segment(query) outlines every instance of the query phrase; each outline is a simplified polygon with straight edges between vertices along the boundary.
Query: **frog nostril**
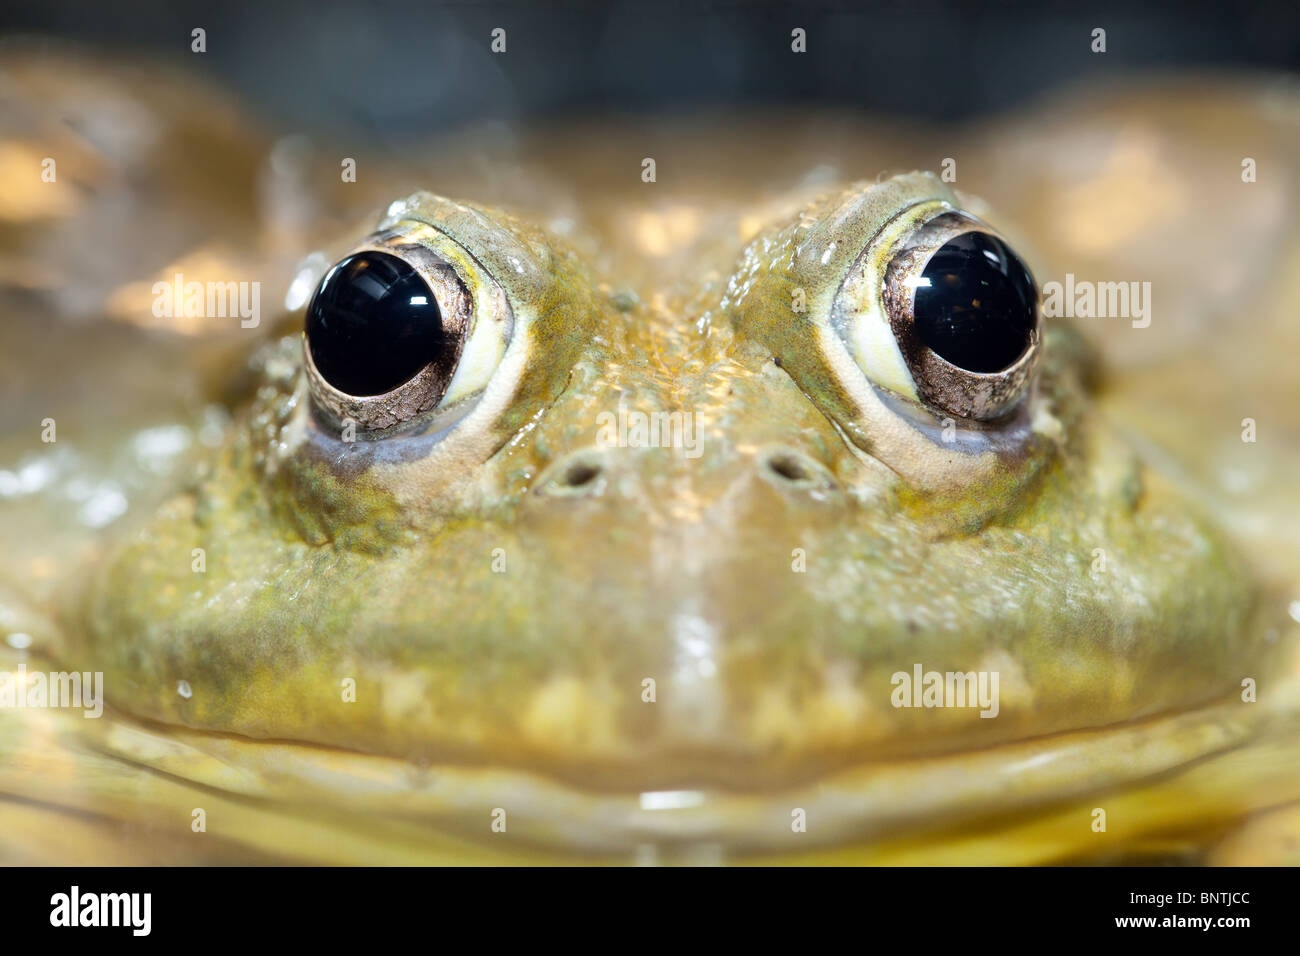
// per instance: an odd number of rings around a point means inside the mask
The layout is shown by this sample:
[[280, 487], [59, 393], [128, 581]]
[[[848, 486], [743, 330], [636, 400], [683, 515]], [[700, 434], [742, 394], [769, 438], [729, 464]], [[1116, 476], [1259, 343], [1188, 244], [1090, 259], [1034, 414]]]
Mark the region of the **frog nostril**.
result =
[[824, 467], [806, 455], [791, 449], [773, 449], [760, 458], [760, 468], [765, 477], [779, 485], [798, 488], [830, 490], [836, 487], [835, 481]]
[[560, 478], [560, 483], [566, 487], [575, 489], [583, 487], [592, 483], [599, 477], [602, 471], [600, 466], [585, 462], [579, 462], [572, 465], [566, 470]]
[[598, 452], [586, 450], [550, 465], [540, 478], [537, 488], [537, 494], [552, 496], [597, 495], [603, 491], [606, 468]]
[[787, 453], [779, 453], [768, 457], [767, 462], [767, 467], [780, 478], [793, 482], [800, 482], [808, 480], [811, 476], [808, 470], [797, 456]]

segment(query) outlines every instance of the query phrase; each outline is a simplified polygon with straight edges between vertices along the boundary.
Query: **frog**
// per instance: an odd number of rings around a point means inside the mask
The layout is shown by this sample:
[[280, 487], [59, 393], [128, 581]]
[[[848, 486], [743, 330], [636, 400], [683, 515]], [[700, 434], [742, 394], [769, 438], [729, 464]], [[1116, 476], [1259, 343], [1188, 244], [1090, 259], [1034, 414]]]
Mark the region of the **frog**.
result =
[[[6, 668], [102, 676], [102, 714], [48, 707], [0, 710], [5, 860], [82, 862], [1003, 864], [1294, 861], [1300, 802], [1300, 614], [1286, 466], [1296, 463], [1295, 382], [1283, 370], [1299, 248], [1280, 175], [1249, 183], [1218, 163], [1216, 129], [1250, 130], [1267, 171], [1293, 162], [1299, 99], [1285, 85], [1195, 80], [1084, 95], [958, 134], [842, 115], [734, 117], [479, 131], [410, 157], [361, 159], [356, 190], [297, 140], [247, 143], [271, 185], [257, 240], [207, 237], [213, 275], [266, 275], [273, 311], [249, 329], [228, 317], [170, 327], [142, 305], [186, 260], [147, 251], [121, 265], [76, 325], [36, 325], [31, 288], [9, 296], [23, 365], [62, 369], [72, 327], [96, 344], [86, 389], [65, 397], [56, 376], [15, 398], [4, 522], [24, 536], [2, 567]], [[1045, 316], [1037, 283], [1067, 272], [1079, 279], [1155, 279], [1154, 322]], [[1166, 246], [1169, 235], [1199, 236], [1228, 267], [1201, 281]], [[32, 249], [31, 229], [94, 225], [88, 212], [29, 212], [14, 246]], [[166, 114], [165, 105], [118, 75], [120, 102]], [[166, 182], [142, 201], [195, 225]], [[127, 412], [90, 410], [94, 393], [124, 402]], [[46, 419], [71, 437], [36, 443]], [[1247, 443], [1245, 416], [1273, 435]], [[1165, 192], [1123, 196], [1147, 177]], [[318, 205], [285, 213], [285, 193]], [[1227, 225], [1196, 225], [1212, 208]]]

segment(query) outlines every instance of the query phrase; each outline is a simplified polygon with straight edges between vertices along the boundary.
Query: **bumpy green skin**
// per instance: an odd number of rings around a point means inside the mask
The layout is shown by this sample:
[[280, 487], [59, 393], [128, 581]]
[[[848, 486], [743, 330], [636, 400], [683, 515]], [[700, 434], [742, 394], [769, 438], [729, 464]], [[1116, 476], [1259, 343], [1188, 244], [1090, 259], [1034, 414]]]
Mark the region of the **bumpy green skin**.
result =
[[[717, 784], [746, 790], [786, 784], [869, 759], [947, 752], [1195, 707], [1231, 694], [1261, 653], [1247, 574], [1209, 522], [1092, 416], [1079, 371], [1086, 357], [1069, 328], [1050, 323], [1032, 398], [1008, 424], [982, 430], [961, 422], [957, 448], [940, 440], [938, 419], [923, 409], [881, 404], [826, 319], [840, 282], [883, 223], [913, 202], [956, 199], [933, 177], [916, 174], [832, 194], [670, 285], [653, 273], [634, 289], [597, 277], [543, 233], [498, 212], [417, 195], [402, 216], [435, 225], [481, 263], [506, 295], [516, 324], [504, 362], [476, 408], [435, 440], [436, 427], [347, 444], [312, 411], [295, 337], [266, 350], [256, 403], [202, 478], [116, 551], [92, 585], [63, 652], [81, 668], [103, 670], [113, 704], [142, 718], [250, 737], [312, 742], [428, 762], [533, 768], [572, 782], [628, 789]], [[998, 670], [1001, 714], [891, 707], [891, 674], [918, 665], [937, 671]], [[600, 412], [617, 413], [621, 400], [628, 410], [695, 413], [701, 457], [672, 448], [599, 447]], [[575, 463], [599, 469], [584, 485], [566, 483]], [[807, 291], [807, 312], [790, 311], [792, 288]], [[796, 462], [801, 478], [778, 474], [773, 458]], [[192, 548], [206, 550], [206, 572], [192, 571]], [[645, 679], [655, 680], [655, 705], [642, 700]], [[343, 700], [346, 679], [356, 680], [356, 702]]]

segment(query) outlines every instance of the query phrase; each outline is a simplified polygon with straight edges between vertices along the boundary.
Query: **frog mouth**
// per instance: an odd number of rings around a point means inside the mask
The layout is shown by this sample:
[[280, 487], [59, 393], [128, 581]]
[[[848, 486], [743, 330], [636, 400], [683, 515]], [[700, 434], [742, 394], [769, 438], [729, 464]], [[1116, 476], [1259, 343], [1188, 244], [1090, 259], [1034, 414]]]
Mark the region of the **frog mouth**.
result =
[[[545, 860], [628, 862], [716, 862], [807, 856], [849, 862], [1036, 862], [1077, 857], [1115, 843], [1099, 839], [1088, 814], [1100, 808], [1110, 814], [1111, 829], [1128, 835], [1210, 827], [1212, 821], [1300, 798], [1300, 782], [1287, 769], [1295, 761], [1300, 716], [1226, 701], [1201, 708], [1115, 726], [1028, 739], [964, 753], [857, 765], [789, 789], [725, 790], [588, 791], [535, 772], [489, 766], [416, 766], [404, 760], [298, 743], [265, 741], [146, 723], [109, 711], [103, 720], [81, 720], [46, 712], [35, 718], [44, 753], [55, 740], [92, 768], [80, 787], [58, 780], [23, 795], [78, 810], [146, 820], [187, 820], [195, 807], [207, 807], [211, 825], [261, 857], [322, 862], [523, 862]], [[104, 767], [134, 775], [130, 788], [109, 782]]]

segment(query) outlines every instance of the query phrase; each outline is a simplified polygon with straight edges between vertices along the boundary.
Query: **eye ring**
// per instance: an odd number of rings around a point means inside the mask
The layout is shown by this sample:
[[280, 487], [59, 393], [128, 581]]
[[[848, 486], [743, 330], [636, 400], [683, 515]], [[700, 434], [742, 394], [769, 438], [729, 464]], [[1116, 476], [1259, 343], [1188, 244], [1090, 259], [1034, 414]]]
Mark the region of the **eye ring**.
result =
[[[882, 284], [881, 298], [890, 327], [922, 401], [936, 409], [968, 419], [987, 421], [1000, 418], [1013, 408], [1025, 392], [1040, 351], [1038, 290], [1027, 267], [997, 233], [970, 215], [948, 211], [919, 226], [893, 250]], [[966, 254], [975, 256], [976, 268], [997, 281], [999, 268], [1006, 281], [990, 292], [1000, 308], [991, 324], [986, 314], [963, 332], [994, 338], [993, 342], [977, 342], [961, 365], [939, 353], [951, 344], [952, 322], [946, 315], [943, 322], [935, 321], [929, 301], [926, 305], [928, 323], [918, 320], [918, 295], [930, 287], [932, 264], [939, 264], [935, 254], [960, 248]], [[942, 278], [959, 285], [962, 278], [948, 273]]]
[[[391, 230], [378, 233], [356, 247], [326, 273], [307, 307], [303, 340], [304, 361], [310, 391], [317, 404], [340, 422], [350, 419], [366, 430], [379, 430], [405, 422], [438, 405], [445, 394], [458, 365], [473, 319], [473, 297], [451, 264], [407, 233]], [[313, 348], [312, 328], [318, 302], [332, 282], [349, 281], [338, 272], [369, 257], [371, 263], [380, 263], [379, 256], [408, 267], [431, 297], [442, 329], [434, 329], [440, 345], [429, 354], [429, 359], [406, 380], [378, 394], [352, 394], [333, 384], [319, 368]]]

